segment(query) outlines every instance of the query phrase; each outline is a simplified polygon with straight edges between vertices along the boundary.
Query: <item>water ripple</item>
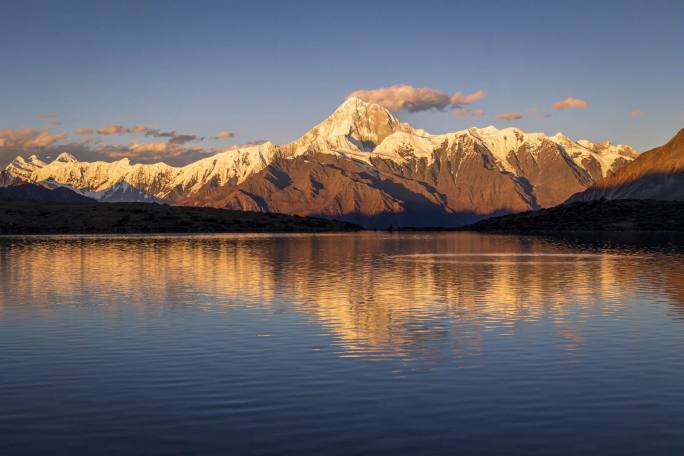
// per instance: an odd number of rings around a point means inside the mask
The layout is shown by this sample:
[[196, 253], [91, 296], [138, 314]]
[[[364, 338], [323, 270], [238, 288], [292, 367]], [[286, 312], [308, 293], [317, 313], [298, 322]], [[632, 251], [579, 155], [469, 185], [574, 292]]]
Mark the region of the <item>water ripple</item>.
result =
[[501, 454], [575, 454], [589, 451], [604, 454], [651, 454], [684, 450], [684, 356], [684, 256], [671, 239], [664, 249], [600, 239], [582, 242], [514, 236], [485, 236], [466, 233], [359, 233], [346, 235], [69, 236], [0, 238], [0, 454], [91, 453], [200, 454]]

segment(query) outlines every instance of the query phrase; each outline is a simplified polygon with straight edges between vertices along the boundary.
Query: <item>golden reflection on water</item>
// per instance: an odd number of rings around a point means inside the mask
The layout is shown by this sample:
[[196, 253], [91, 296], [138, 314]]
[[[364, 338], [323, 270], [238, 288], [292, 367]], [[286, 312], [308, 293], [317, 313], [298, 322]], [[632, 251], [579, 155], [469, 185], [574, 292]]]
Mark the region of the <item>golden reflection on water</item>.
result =
[[433, 345], [448, 342], [448, 356], [479, 352], [483, 331], [493, 331], [503, 336], [514, 334], [518, 326], [548, 321], [569, 350], [582, 346], [584, 322], [598, 315], [619, 317], [626, 303], [644, 289], [662, 289], [675, 304], [684, 302], [684, 263], [678, 258], [668, 261], [654, 255], [627, 251], [599, 252], [553, 243], [543, 239], [511, 236], [489, 236], [466, 233], [408, 234], [365, 233], [348, 235], [250, 235], [178, 237], [108, 237], [8, 238], [0, 240], [0, 313], [14, 311], [46, 316], [66, 306], [99, 306], [115, 319], [125, 305], [141, 316], [179, 305], [220, 313], [237, 307], [303, 312], [334, 335], [342, 356], [387, 357], [437, 356]]

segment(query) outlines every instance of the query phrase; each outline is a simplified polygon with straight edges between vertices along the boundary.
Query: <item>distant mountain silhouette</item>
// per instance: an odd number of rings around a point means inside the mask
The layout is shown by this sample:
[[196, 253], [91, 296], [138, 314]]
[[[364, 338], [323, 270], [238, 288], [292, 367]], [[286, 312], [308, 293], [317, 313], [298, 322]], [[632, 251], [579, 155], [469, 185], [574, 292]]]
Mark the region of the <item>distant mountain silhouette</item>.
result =
[[601, 199], [643, 199], [666, 200], [684, 200], [684, 129], [681, 129], [669, 142], [664, 145], [645, 152], [633, 161], [616, 171], [613, 175], [603, 178], [586, 190], [572, 196], [568, 201], [568, 203]]
[[67, 188], [61, 187], [57, 187], [53, 189], [49, 189], [37, 184], [24, 183], [0, 188], [0, 199], [9, 200], [27, 200], [58, 203], [95, 203], [95, 200], [79, 194]]

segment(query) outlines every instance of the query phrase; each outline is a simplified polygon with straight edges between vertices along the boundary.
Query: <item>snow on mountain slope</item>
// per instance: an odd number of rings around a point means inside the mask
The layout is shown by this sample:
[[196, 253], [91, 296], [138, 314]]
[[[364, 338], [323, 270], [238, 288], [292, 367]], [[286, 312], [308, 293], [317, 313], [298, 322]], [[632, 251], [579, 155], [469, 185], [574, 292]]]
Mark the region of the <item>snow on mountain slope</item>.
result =
[[326, 152], [339, 150], [347, 152], [352, 151], [358, 151], [371, 152], [387, 137], [396, 132], [416, 133], [412, 127], [406, 123], [402, 123], [386, 109], [379, 105], [367, 103], [356, 97], [350, 97], [327, 118], [296, 140], [283, 147], [286, 152], [293, 155], [300, 155], [308, 150], [314, 149], [318, 152]]
[[[31, 181], [38, 182], [50, 180], [62, 184], [67, 184], [76, 189], [87, 190], [93, 192], [102, 192], [122, 181], [126, 181], [135, 186], [140, 183], [148, 184], [150, 180], [158, 179], [172, 167], [163, 164], [149, 165], [132, 165], [127, 158], [112, 162], [97, 161], [93, 162], [80, 162], [66, 152], [59, 155], [53, 162], [33, 169], [29, 179]], [[142, 182], [135, 182], [136, 178], [142, 177]], [[144, 169], [142, 175], [135, 172]]]
[[30, 180], [33, 172], [47, 165], [35, 155], [31, 155], [29, 158], [25, 159], [21, 156], [17, 156], [5, 169], [8, 174], [18, 179], [26, 181]]
[[515, 168], [510, 164], [509, 155], [520, 148], [523, 144], [527, 143], [533, 146], [532, 149], [539, 144], [540, 140], [544, 135], [540, 133], [531, 133], [527, 134], [516, 128], [497, 129], [493, 126], [489, 126], [484, 128], [471, 128], [467, 130], [468, 134], [476, 139], [489, 150], [499, 166], [506, 172], [510, 172], [515, 174]]
[[272, 159], [278, 148], [270, 142], [260, 144], [241, 148], [228, 150], [176, 169], [176, 174], [163, 191], [156, 193], [160, 198], [167, 198], [173, 191], [184, 194], [191, 194], [199, 190], [204, 186], [210, 183], [220, 187], [229, 183], [238, 184], [244, 181], [248, 176], [265, 168]]
[[[258, 145], [226, 151], [182, 167], [175, 167], [163, 163], [149, 164], [132, 164], [127, 157], [114, 162], [80, 162], [67, 152], [60, 154], [53, 162], [45, 163], [34, 157], [25, 160], [18, 156], [6, 169], [8, 175], [26, 182], [49, 182], [55, 185], [67, 186], [87, 196], [98, 199], [123, 182], [132, 188], [141, 190], [155, 199], [165, 201], [173, 198], [174, 193], [192, 193], [208, 183], [223, 185], [231, 181], [236, 184], [242, 182], [247, 176], [264, 168], [272, 158], [276, 148], [271, 142]], [[143, 197], [141, 201], [149, 200]]]
[[372, 152], [372, 156], [399, 162], [402, 162], [408, 158], [412, 157], [432, 159], [434, 151], [439, 144], [436, 140], [434, 136], [412, 134], [405, 131], [397, 131], [386, 137]]
[[516, 151], [525, 145], [533, 154], [540, 149], [543, 141], [548, 140], [560, 146], [565, 154], [580, 168], [588, 172], [593, 180], [612, 174], [621, 166], [636, 158], [639, 154], [632, 148], [626, 145], [614, 145], [608, 141], [600, 143], [594, 143], [587, 140], [574, 141], [561, 133], [551, 136], [538, 132], [526, 132], [514, 127], [499, 129], [493, 126], [482, 128], [471, 128], [467, 130], [451, 134], [446, 136], [461, 136], [467, 134], [475, 138], [483, 144], [491, 153], [503, 170], [517, 173], [511, 163], [511, 153]]
[[569, 138], [561, 133], [557, 134], [548, 138], [562, 146], [574, 162], [588, 171], [594, 180], [609, 176], [615, 173], [618, 169], [639, 156], [639, 155], [632, 147], [625, 145], [614, 145], [609, 141], [605, 141], [601, 143], [596, 143], [586, 140], [573, 141]]
[[132, 186], [126, 182], [120, 182], [101, 193], [97, 199], [101, 202], [107, 203], [124, 202], [131, 202], [160, 203], [162, 201], [146, 192]]

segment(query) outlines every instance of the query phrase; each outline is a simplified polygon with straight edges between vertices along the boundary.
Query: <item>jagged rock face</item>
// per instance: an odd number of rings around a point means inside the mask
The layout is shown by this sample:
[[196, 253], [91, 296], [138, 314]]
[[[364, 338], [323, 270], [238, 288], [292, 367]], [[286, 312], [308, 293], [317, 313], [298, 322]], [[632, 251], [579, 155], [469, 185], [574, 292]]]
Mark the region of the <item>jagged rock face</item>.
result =
[[545, 139], [534, 148], [526, 144], [509, 156], [509, 162], [514, 167], [516, 174], [528, 181], [540, 207], [550, 207], [561, 203], [567, 199], [568, 193], [580, 191], [584, 189], [593, 182], [587, 170], [574, 165], [573, 161], [563, 152], [559, 145]]
[[[511, 173], [502, 173], [488, 153], [472, 141], [465, 140], [447, 145], [435, 151], [432, 159], [411, 157], [400, 162], [373, 156], [368, 164], [329, 154], [311, 153], [293, 158], [279, 158], [262, 171], [250, 177], [242, 184], [221, 189], [209, 188], [206, 193], [179, 201], [179, 204], [224, 207], [235, 209], [323, 216], [350, 221], [372, 228], [393, 226], [453, 226], [472, 222], [491, 215], [523, 211], [541, 207], [537, 199], [554, 204], [567, 198], [567, 194], [552, 185], [553, 175], [539, 169], [536, 161], [530, 161], [528, 151], [524, 148], [518, 152], [521, 170], [535, 167], [528, 180]], [[579, 183], [589, 181], [585, 175], [567, 167], [567, 159], [553, 156], [551, 162], [558, 160], [557, 181], [570, 188], [585, 188]], [[541, 160], [546, 159], [543, 149], [540, 153]], [[551, 143], [547, 146], [552, 149], [556, 146]]]
[[0, 188], [12, 185], [17, 182], [18, 182], [22, 181], [11, 174], [6, 170], [2, 170], [4, 171], [0, 171]]
[[[174, 167], [161, 163], [150, 165], [132, 164], [126, 159], [115, 162], [80, 162], [67, 153], [47, 165], [36, 158], [17, 160], [6, 169], [9, 177], [30, 182], [49, 182], [70, 187], [86, 195], [100, 199], [109, 194], [135, 195], [137, 189], [143, 200], [164, 201], [172, 204], [221, 207], [302, 215], [319, 215], [347, 220], [373, 227], [398, 226], [456, 226], [495, 214], [521, 211], [555, 205], [589, 186], [599, 177], [608, 176], [637, 155], [631, 148], [607, 143], [574, 142], [560, 134], [548, 137], [541, 133], [526, 133], [518, 129], [474, 128], [449, 134], [433, 135], [401, 122], [386, 109], [353, 97], [348, 99], [326, 119], [301, 137], [285, 145], [264, 144], [228, 150], [182, 167]], [[126, 184], [127, 192], [119, 191], [122, 184]]]
[[[373, 167], [334, 155], [314, 153], [290, 159], [279, 158], [262, 171], [238, 186], [209, 193], [206, 199], [182, 201], [178, 204], [210, 205], [234, 209], [322, 216], [354, 222], [368, 227], [407, 226], [452, 226], [455, 220], [466, 223], [491, 213], [518, 211], [528, 209], [531, 203], [515, 178], [484, 167], [481, 156], [464, 156], [452, 158], [445, 155], [427, 167], [425, 159], [399, 165], [389, 160], [373, 159]], [[470, 173], [472, 180], [455, 182], [452, 177], [458, 167]], [[487, 182], [494, 191], [485, 193], [478, 190], [483, 182]]]
[[568, 202], [587, 201], [601, 199], [645, 199], [668, 200], [684, 200], [684, 129], [682, 129], [666, 144], [643, 153], [633, 161], [605, 178], [601, 179], [588, 189], [571, 197]]

